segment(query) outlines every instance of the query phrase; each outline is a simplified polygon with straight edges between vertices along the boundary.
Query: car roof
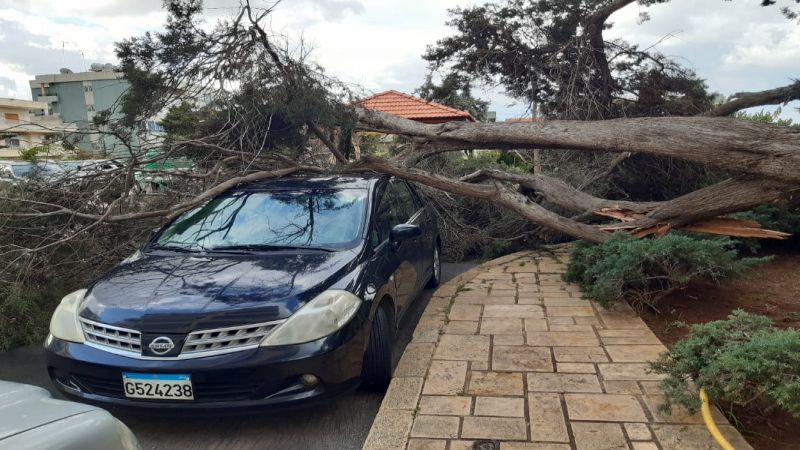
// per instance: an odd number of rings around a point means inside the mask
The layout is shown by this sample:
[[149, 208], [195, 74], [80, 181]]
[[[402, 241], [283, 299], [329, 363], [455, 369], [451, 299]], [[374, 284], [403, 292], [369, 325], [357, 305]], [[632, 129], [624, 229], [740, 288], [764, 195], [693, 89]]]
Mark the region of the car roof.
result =
[[382, 179], [388, 179], [388, 175], [377, 173], [356, 173], [354, 174], [338, 174], [330, 175], [308, 174], [291, 176], [283, 178], [266, 180], [245, 184], [231, 190], [231, 191], [254, 190], [297, 190], [320, 189], [343, 189], [347, 188], [368, 189], [377, 182]]

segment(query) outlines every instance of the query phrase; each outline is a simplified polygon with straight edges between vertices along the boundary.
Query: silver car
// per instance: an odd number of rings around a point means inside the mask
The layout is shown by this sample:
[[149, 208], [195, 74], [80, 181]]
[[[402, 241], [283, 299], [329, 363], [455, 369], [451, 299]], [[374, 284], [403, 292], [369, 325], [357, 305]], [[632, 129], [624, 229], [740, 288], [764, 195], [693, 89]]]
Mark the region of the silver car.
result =
[[40, 450], [139, 450], [140, 446], [129, 428], [106, 411], [99, 408], [83, 404], [55, 399], [44, 389], [29, 385], [0, 381], [0, 450], [17, 450], [21, 449]]

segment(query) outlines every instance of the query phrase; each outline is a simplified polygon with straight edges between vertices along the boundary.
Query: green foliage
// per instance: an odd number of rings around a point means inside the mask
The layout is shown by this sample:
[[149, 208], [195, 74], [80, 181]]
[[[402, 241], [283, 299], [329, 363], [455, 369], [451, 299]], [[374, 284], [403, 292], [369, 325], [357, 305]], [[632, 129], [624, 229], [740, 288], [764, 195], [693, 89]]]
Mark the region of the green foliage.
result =
[[440, 85], [436, 85], [432, 79], [432, 75], [429, 74], [422, 86], [415, 91], [420, 97], [426, 100], [436, 102], [460, 110], [468, 112], [478, 121], [485, 121], [487, 116], [489, 102], [473, 97], [469, 79], [462, 75], [451, 73], [444, 77]]
[[762, 109], [756, 113], [748, 113], [744, 111], [737, 112], [734, 116], [737, 119], [758, 123], [769, 124], [786, 127], [800, 127], [800, 124], [794, 124], [793, 119], [781, 119], [780, 116], [782, 111], [780, 107], [771, 112]]
[[679, 404], [694, 412], [700, 405], [698, 395], [699, 388], [705, 389], [712, 400], [723, 405], [754, 406], [764, 411], [775, 405], [800, 419], [800, 331], [792, 329], [778, 331], [767, 317], [747, 313], [737, 309], [727, 319], [692, 326], [690, 334], [683, 340], [675, 344], [670, 353], [662, 354], [658, 360], [650, 364], [654, 372], [668, 375], [661, 384], [668, 401], [662, 408], [669, 411], [672, 404]]
[[35, 146], [33, 147], [19, 150], [20, 156], [22, 160], [29, 161], [37, 161], [39, 153], [47, 153], [47, 148], [40, 146]]
[[573, 250], [565, 279], [579, 284], [588, 295], [603, 305], [616, 301], [625, 300], [636, 308], [647, 307], [656, 308], [657, 302], [666, 294], [685, 287], [692, 281], [717, 282], [723, 279], [741, 274], [745, 270], [763, 262], [768, 258], [739, 258], [734, 246], [735, 242], [727, 238], [715, 239], [701, 239], [673, 233], [658, 239], [635, 239], [624, 233], [615, 233], [612, 238], [602, 244], [578, 243]]
[[48, 332], [50, 317], [61, 298], [72, 290], [61, 285], [33, 286], [18, 284], [4, 286], [0, 291], [0, 351], [5, 351], [20, 346], [41, 343]]

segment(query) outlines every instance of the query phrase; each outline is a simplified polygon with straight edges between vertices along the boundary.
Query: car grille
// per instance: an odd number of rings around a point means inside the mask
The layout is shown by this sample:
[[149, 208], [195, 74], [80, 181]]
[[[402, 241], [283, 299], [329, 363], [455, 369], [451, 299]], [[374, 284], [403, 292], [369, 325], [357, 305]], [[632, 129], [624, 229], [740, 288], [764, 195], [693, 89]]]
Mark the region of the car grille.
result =
[[[207, 379], [203, 380], [193, 379], [194, 393], [196, 400], [209, 402], [220, 401], [245, 400], [253, 397], [256, 390], [260, 387], [260, 383], [253, 380], [232, 381]], [[82, 391], [106, 397], [119, 398], [125, 398], [121, 377], [109, 378], [94, 376], [73, 374], [70, 377], [73, 382], [79, 386]]]
[[[279, 325], [285, 321], [283, 320], [214, 329], [195, 331], [188, 334], [178, 358], [196, 358], [206, 356], [216, 355], [254, 348]], [[123, 356], [136, 357], [141, 356], [142, 344], [142, 339], [139, 331], [103, 324], [85, 319], [79, 318], [86, 340], [99, 346], [122, 351]]]
[[198, 331], [193, 332], [188, 335], [183, 346], [181, 353], [183, 355], [199, 354], [209, 352], [219, 353], [227, 350], [232, 351], [252, 347], [257, 345], [279, 325], [282, 321], [275, 321], [265, 323]]
[[141, 353], [141, 333], [137, 331], [103, 324], [80, 318], [80, 321], [86, 340], [100, 345], [137, 353]]

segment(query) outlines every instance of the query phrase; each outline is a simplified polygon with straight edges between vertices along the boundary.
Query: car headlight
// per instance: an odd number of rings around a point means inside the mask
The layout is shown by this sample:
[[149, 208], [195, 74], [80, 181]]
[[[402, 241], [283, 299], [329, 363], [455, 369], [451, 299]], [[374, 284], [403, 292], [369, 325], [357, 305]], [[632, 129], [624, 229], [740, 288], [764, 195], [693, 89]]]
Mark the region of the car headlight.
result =
[[71, 293], [64, 297], [53, 314], [50, 324], [50, 334], [56, 338], [68, 341], [80, 343], [84, 343], [84, 337], [81, 326], [78, 321], [78, 308], [87, 291], [85, 288]]
[[360, 298], [350, 292], [339, 290], [328, 290], [319, 295], [302, 307], [271, 333], [262, 341], [261, 346], [274, 346], [296, 344], [312, 341], [331, 334], [340, 329], [355, 315], [362, 302]]

